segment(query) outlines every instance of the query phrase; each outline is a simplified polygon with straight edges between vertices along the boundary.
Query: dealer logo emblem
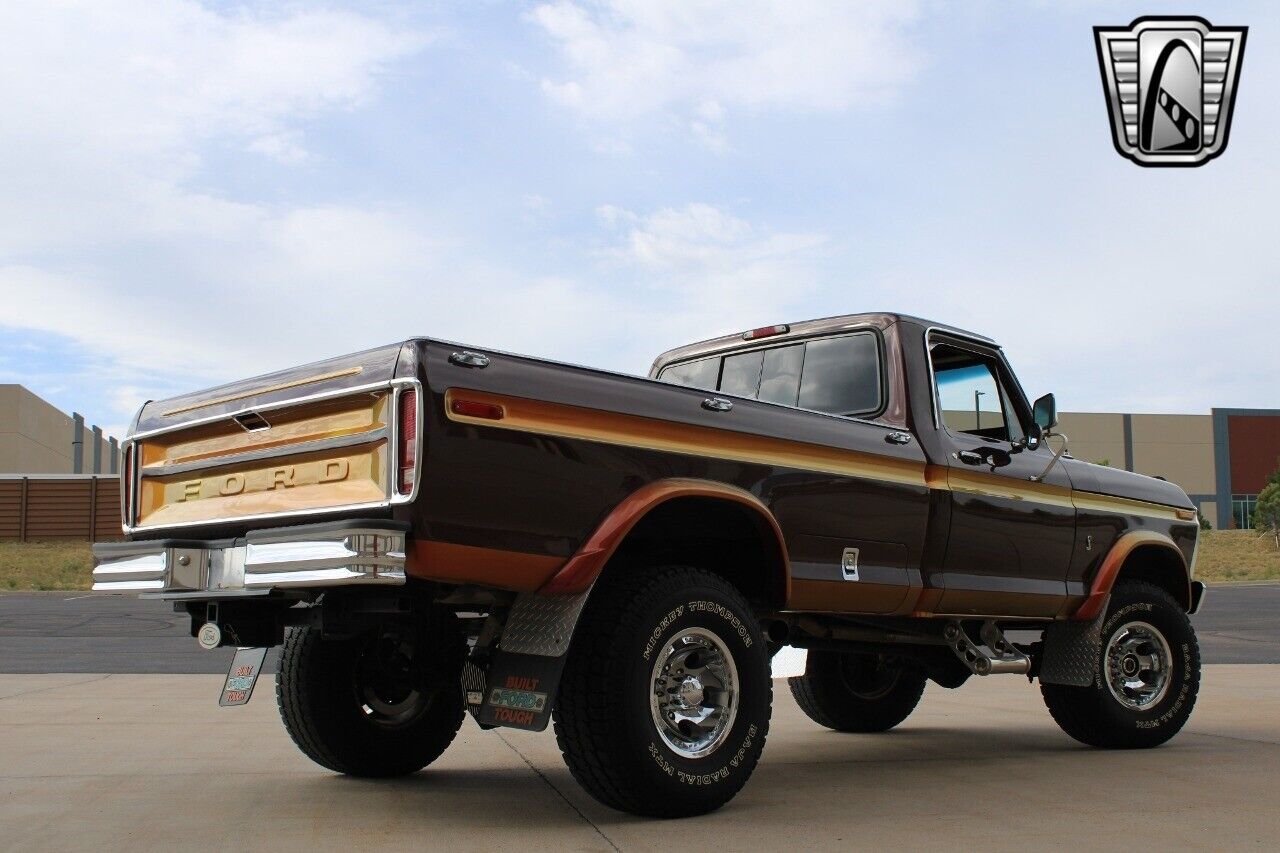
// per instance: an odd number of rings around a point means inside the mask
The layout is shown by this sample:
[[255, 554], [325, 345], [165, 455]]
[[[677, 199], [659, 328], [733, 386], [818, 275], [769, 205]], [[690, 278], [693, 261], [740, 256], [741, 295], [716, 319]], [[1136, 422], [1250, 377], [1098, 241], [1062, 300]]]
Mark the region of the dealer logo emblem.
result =
[[1199, 166], [1222, 153], [1226, 147], [1248, 27], [1215, 27], [1198, 17], [1140, 17], [1128, 27], [1095, 27], [1096, 46], [1116, 149], [1121, 155], [1143, 166]]

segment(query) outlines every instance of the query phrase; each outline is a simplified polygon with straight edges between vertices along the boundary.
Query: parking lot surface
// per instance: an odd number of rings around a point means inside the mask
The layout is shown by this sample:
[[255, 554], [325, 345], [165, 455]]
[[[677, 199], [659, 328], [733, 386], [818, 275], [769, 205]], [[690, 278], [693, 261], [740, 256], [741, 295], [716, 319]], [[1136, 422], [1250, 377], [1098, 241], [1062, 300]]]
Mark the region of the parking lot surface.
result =
[[654, 822], [619, 814], [596, 804], [571, 780], [550, 733], [483, 732], [467, 721], [457, 741], [436, 765], [403, 780], [369, 781], [340, 777], [313, 765], [297, 753], [277, 717], [270, 679], [264, 678], [249, 706], [218, 709], [219, 675], [0, 675], [0, 849], [384, 850], [413, 848], [463, 850], [606, 850], [911, 849], [944, 845], [950, 849], [1086, 848], [1090, 850], [1272, 848], [1280, 831], [1273, 795], [1280, 766], [1280, 665], [1206, 666], [1201, 700], [1185, 732], [1162, 749], [1113, 753], [1081, 747], [1057, 730], [1033, 686], [1016, 676], [975, 679], [956, 692], [929, 685], [920, 709], [897, 731], [879, 735], [841, 735], [818, 728], [797, 709], [783, 681], [775, 681], [775, 718], [761, 765], [743, 793], [719, 813], [678, 822]]

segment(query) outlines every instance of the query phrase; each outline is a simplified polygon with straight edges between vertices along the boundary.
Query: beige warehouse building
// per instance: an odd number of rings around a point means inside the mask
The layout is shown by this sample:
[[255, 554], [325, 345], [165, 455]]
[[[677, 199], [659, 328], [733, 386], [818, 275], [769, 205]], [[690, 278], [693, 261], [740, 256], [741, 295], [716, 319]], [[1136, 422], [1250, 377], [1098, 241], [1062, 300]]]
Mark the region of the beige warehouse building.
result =
[[117, 439], [104, 435], [98, 426], [86, 426], [82, 416], [75, 413], [68, 415], [19, 384], [0, 384], [0, 474], [113, 474], [118, 471], [119, 453]]

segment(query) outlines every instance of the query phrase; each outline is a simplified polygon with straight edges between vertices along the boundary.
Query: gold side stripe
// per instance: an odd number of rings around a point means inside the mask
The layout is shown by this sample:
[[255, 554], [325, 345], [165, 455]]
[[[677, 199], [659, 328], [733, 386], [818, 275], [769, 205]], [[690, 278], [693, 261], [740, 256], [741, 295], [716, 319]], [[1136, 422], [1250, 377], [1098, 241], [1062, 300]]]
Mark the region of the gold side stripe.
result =
[[262, 394], [284, 390], [336, 378], [360, 374], [364, 369], [359, 366], [317, 375], [261, 388], [253, 389], [237, 394], [216, 398], [187, 406], [168, 410], [162, 413], [166, 417], [189, 412]]
[[[1015, 481], [1009, 478], [880, 457], [871, 454], [705, 427], [689, 426], [660, 420], [464, 389], [448, 389], [445, 395], [446, 415], [454, 422], [699, 456], [806, 470], [1061, 507], [1178, 520], [1178, 509], [1158, 504], [1079, 491], [1051, 484]], [[452, 403], [456, 398], [502, 407], [503, 417], [497, 420], [454, 413]]]
[[[876, 456], [870, 454], [745, 434], [713, 428], [683, 425], [661, 420], [468, 390], [450, 389], [446, 393], [446, 413], [452, 421], [480, 426], [594, 441], [690, 455], [709, 456], [727, 460], [779, 466], [925, 487], [925, 464]], [[458, 398], [501, 407], [505, 415], [500, 421], [454, 413], [452, 402]]]
[[1077, 509], [1124, 514], [1132, 514], [1171, 520], [1187, 520], [1180, 517], [1178, 508], [1130, 499], [1079, 491], [1074, 491], [1073, 502]]

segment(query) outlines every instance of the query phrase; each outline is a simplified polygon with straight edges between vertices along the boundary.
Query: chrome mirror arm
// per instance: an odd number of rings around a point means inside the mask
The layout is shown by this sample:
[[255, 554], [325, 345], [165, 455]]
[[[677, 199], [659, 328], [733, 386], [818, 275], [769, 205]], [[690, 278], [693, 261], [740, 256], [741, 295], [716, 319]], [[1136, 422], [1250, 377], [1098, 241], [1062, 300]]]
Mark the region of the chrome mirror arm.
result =
[[1068, 445], [1068, 438], [1065, 434], [1058, 432], [1045, 435], [1043, 440], [1047, 443], [1050, 436], [1059, 436], [1062, 440], [1061, 447], [1055, 453], [1042, 473], [1037, 476], [1031, 476], [1030, 480], [1034, 482], [1039, 482], [1044, 480], [1044, 479], [1067, 451]]

